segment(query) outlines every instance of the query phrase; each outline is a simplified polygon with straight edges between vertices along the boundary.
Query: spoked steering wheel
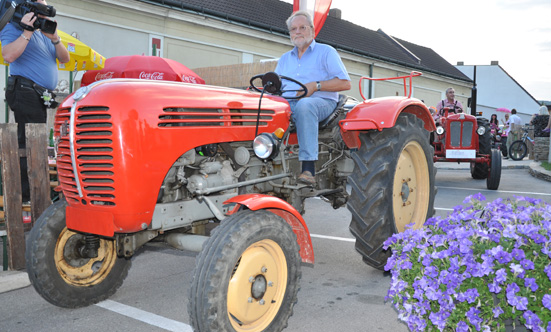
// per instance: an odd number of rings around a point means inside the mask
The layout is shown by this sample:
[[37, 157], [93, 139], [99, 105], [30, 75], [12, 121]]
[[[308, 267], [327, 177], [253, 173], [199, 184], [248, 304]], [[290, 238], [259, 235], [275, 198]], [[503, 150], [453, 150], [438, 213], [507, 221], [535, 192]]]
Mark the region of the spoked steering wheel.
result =
[[[308, 94], [308, 90], [306, 86], [300, 82], [292, 78], [285, 76], [281, 76], [274, 72], [269, 72], [257, 75], [252, 77], [250, 81], [250, 85], [252, 89], [258, 92], [267, 92], [271, 94], [280, 96], [284, 93], [289, 92], [299, 92], [299, 94], [295, 96], [289, 97], [284, 97], [287, 99], [299, 99], [304, 97]], [[300, 89], [281, 90], [283, 80], [287, 80], [295, 83], [300, 86]], [[263, 90], [253, 83], [256, 80], [260, 78], [262, 79], [262, 84]]]

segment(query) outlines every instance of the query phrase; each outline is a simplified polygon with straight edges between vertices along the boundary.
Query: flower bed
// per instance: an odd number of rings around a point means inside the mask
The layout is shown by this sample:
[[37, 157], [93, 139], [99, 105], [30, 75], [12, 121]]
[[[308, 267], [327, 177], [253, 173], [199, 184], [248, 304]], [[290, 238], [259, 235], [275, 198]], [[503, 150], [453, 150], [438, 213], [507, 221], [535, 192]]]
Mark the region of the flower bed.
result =
[[466, 197], [465, 206], [459, 206], [446, 218], [430, 218], [420, 230], [407, 229], [404, 233], [395, 234], [386, 241], [385, 248], [391, 248], [393, 252], [384, 269], [391, 271], [392, 277], [387, 299], [391, 301], [399, 312], [399, 319], [403, 320], [412, 331], [504, 331], [507, 324], [535, 331], [551, 331], [551, 205], [540, 200], [518, 197], [510, 200], [498, 199], [484, 206], [482, 194]]

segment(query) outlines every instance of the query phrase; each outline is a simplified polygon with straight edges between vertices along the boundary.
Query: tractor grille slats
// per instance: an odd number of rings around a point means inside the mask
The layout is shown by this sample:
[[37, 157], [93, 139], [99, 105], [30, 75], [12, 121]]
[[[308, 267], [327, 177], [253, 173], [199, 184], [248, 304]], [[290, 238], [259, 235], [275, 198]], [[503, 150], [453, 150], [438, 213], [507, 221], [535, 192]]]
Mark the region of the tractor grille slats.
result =
[[[165, 108], [159, 118], [159, 127], [203, 126], [255, 126], [257, 119], [257, 110], [225, 109], [209, 109], [187, 108]], [[266, 126], [273, 117], [275, 112], [271, 110], [261, 110], [259, 126]]]
[[57, 155], [58, 175], [60, 183], [65, 195], [69, 201], [78, 202], [95, 205], [115, 205], [115, 189], [113, 163], [113, 148], [111, 115], [108, 107], [81, 107], [76, 110], [75, 117], [75, 136], [74, 143], [75, 159], [78, 165], [81, 188], [83, 197], [79, 197], [70, 151], [70, 109], [60, 109], [56, 115], [55, 132], [60, 138], [57, 144]]

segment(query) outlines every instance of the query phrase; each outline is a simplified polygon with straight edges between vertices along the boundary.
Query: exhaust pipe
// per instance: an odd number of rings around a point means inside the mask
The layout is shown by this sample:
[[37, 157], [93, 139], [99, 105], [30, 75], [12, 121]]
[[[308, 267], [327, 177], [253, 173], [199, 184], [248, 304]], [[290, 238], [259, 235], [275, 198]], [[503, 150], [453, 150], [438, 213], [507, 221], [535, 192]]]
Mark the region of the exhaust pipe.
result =
[[203, 243], [210, 238], [207, 236], [197, 235], [177, 233], [171, 233], [166, 235], [165, 242], [177, 249], [195, 252], [200, 252], [202, 249]]

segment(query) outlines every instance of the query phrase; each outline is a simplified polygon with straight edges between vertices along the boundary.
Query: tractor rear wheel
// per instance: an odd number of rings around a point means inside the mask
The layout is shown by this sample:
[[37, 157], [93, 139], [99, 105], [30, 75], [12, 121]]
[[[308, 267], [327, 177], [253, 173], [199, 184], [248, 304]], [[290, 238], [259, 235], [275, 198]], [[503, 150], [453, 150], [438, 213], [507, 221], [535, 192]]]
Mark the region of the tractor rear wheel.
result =
[[268, 211], [252, 211], [248, 210], [235, 213], [227, 218], [214, 230], [212, 235], [205, 243], [201, 252], [198, 256], [190, 293], [188, 310], [192, 327], [196, 331], [280, 331], [284, 329], [296, 303], [301, 275], [300, 267], [301, 261], [297, 239], [291, 227], [280, 217]]
[[487, 189], [493, 190], [497, 190], [499, 186], [500, 182], [501, 174], [501, 165], [502, 163], [500, 151], [496, 149], [492, 149], [489, 174], [487, 180]]
[[414, 228], [420, 228], [427, 219], [434, 214], [435, 178], [435, 171], [433, 163], [433, 150], [429, 143], [429, 134], [423, 127], [423, 122], [413, 114], [402, 113], [398, 118], [395, 126], [381, 131], [371, 131], [360, 134], [361, 148], [351, 155], [355, 163], [355, 168], [349, 180], [352, 190], [348, 206], [352, 216], [350, 231], [356, 238], [356, 249], [363, 257], [364, 262], [377, 269], [383, 269], [391, 252], [383, 250], [383, 242], [393, 234], [404, 231], [408, 224], [414, 223]]
[[[492, 149], [492, 145], [491, 132], [488, 120], [484, 118], [478, 118], [477, 123], [478, 127], [483, 126], [486, 128], [485, 133], [481, 136], [479, 136], [479, 149], [477, 154], [488, 155], [490, 156]], [[477, 163], [471, 162], [471, 175], [473, 179], [484, 179], [488, 178], [489, 170], [487, 163]]]
[[49, 302], [60, 307], [75, 308], [87, 306], [101, 301], [114, 294], [121, 285], [128, 273], [131, 263], [129, 259], [117, 257], [114, 240], [99, 238], [98, 258], [86, 258], [79, 255], [80, 248], [84, 246], [84, 235], [70, 230], [66, 228], [65, 215], [66, 201], [62, 200], [51, 205], [39, 218], [29, 234], [26, 245], [26, 266], [30, 281], [38, 293]]

